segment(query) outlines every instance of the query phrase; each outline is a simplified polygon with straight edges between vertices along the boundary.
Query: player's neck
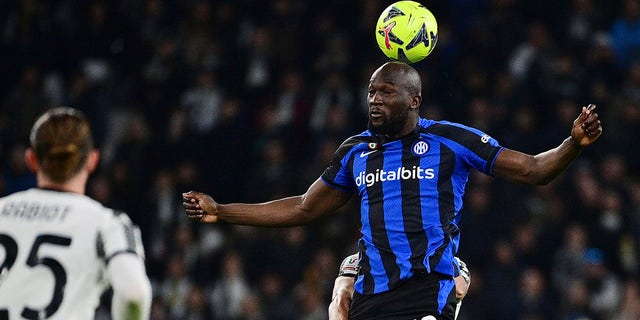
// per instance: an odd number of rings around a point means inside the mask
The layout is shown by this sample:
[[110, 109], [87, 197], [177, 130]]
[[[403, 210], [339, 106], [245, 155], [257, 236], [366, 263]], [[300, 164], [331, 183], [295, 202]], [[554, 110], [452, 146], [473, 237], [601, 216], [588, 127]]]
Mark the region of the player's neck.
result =
[[76, 193], [81, 194], [85, 194], [86, 188], [87, 175], [80, 173], [70, 179], [66, 181], [61, 183], [53, 181], [42, 173], [37, 173], [37, 185], [39, 188], [55, 190], [66, 192]]
[[412, 120], [406, 122], [406, 123], [403, 129], [397, 133], [391, 136], [387, 136], [388, 140], [397, 140], [405, 137], [413, 133], [416, 129], [416, 128], [418, 121], [416, 118], [414, 122], [413, 118]]

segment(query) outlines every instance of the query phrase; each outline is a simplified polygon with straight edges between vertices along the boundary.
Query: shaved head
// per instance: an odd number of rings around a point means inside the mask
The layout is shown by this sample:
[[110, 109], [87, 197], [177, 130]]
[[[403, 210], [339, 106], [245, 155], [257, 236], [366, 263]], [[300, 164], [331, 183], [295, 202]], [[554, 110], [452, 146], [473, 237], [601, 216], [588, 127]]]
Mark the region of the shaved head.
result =
[[377, 75], [381, 76], [400, 87], [404, 87], [410, 95], [421, 95], [422, 86], [420, 76], [416, 69], [406, 63], [395, 61], [388, 62], [379, 67], [373, 74], [372, 78]]
[[404, 62], [388, 62], [379, 67], [372, 75], [369, 84], [368, 94], [369, 116], [368, 128], [374, 133], [392, 138], [400, 137], [409, 133], [414, 129], [418, 121], [419, 115], [419, 107], [422, 101], [421, 90], [421, 82], [419, 73], [412, 67]]

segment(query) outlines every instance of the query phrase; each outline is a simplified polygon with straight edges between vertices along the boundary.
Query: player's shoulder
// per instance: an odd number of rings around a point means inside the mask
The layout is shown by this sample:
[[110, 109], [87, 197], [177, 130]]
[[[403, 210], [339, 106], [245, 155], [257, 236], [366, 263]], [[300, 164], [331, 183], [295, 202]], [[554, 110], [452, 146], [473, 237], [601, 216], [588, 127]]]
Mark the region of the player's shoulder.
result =
[[454, 141], [472, 141], [479, 140], [484, 143], [485, 143], [492, 138], [480, 129], [466, 125], [461, 123], [444, 120], [431, 120], [421, 119], [419, 124], [420, 128], [419, 129], [422, 134], [428, 134], [438, 136]]
[[64, 205], [68, 207], [82, 207], [92, 209], [101, 209], [103, 206], [95, 200], [85, 195], [76, 193], [56, 190], [37, 188], [33, 188], [16, 192], [7, 196], [0, 198], [0, 202], [9, 206], [27, 206], [32, 203], [35, 204], [48, 205], [53, 204]]
[[359, 150], [374, 149], [379, 146], [379, 142], [378, 138], [374, 136], [369, 130], [357, 134], [349, 137], [342, 142], [335, 152], [335, 156], [341, 159], [350, 154]]
[[353, 135], [344, 140], [341, 144], [339, 148], [352, 148], [357, 145], [365, 143], [367, 144], [370, 143], [377, 143], [378, 139], [368, 130], [362, 132], [355, 135]]
[[474, 128], [464, 124], [456, 122], [445, 120], [436, 120], [420, 118], [418, 124], [418, 125], [422, 131], [431, 131], [454, 130], [459, 129], [470, 130], [474, 130]]
[[46, 213], [55, 210], [63, 212], [76, 219], [80, 218], [85, 219], [89, 222], [94, 221], [98, 224], [107, 219], [122, 218], [119, 216], [126, 216], [126, 213], [105, 206], [100, 202], [84, 194], [37, 188], [33, 188], [17, 192], [7, 196], [0, 198], [0, 207], [8, 214], [23, 214], [27, 211], [31, 211], [34, 215], [39, 214], [43, 216]]

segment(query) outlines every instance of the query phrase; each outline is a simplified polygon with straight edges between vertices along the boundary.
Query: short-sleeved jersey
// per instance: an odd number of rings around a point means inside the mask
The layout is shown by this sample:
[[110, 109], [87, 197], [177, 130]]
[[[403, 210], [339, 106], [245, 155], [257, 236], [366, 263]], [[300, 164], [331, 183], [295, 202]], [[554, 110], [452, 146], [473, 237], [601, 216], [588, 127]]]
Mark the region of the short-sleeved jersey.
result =
[[466, 182], [472, 168], [492, 176], [493, 163], [502, 148], [495, 139], [476, 129], [452, 122], [420, 119], [413, 133], [396, 140], [386, 141], [368, 131], [349, 138], [335, 152], [330, 165], [321, 176], [322, 180], [330, 186], [345, 191], [358, 193], [361, 199], [361, 237], [358, 242], [360, 250], [360, 272], [355, 285], [355, 290], [363, 295], [382, 292], [392, 289], [402, 280], [410, 278], [415, 272], [430, 272], [434, 271], [453, 276], [457, 275], [458, 269], [454, 257], [458, 249], [459, 237], [458, 224]]
[[122, 253], [139, 255], [143, 259], [143, 251], [139, 230], [124, 213], [112, 210], [84, 195], [59, 191], [33, 188], [0, 199], [0, 318], [12, 320], [23, 319], [50, 319], [54, 320], [93, 319], [101, 295], [108, 286], [106, 279], [106, 266], [110, 258]]

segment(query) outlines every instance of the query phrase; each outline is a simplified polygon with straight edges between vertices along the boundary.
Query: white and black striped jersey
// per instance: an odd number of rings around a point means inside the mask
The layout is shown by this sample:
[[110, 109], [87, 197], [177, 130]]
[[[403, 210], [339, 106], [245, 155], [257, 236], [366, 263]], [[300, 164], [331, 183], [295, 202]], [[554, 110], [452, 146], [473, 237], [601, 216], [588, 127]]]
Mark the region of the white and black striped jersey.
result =
[[109, 284], [105, 271], [110, 258], [120, 254], [134, 254], [143, 259], [144, 254], [139, 231], [126, 214], [105, 207], [98, 202], [84, 195], [53, 190], [34, 188], [7, 196], [0, 200], [0, 319], [50, 319], [54, 320], [93, 319], [100, 297]]

